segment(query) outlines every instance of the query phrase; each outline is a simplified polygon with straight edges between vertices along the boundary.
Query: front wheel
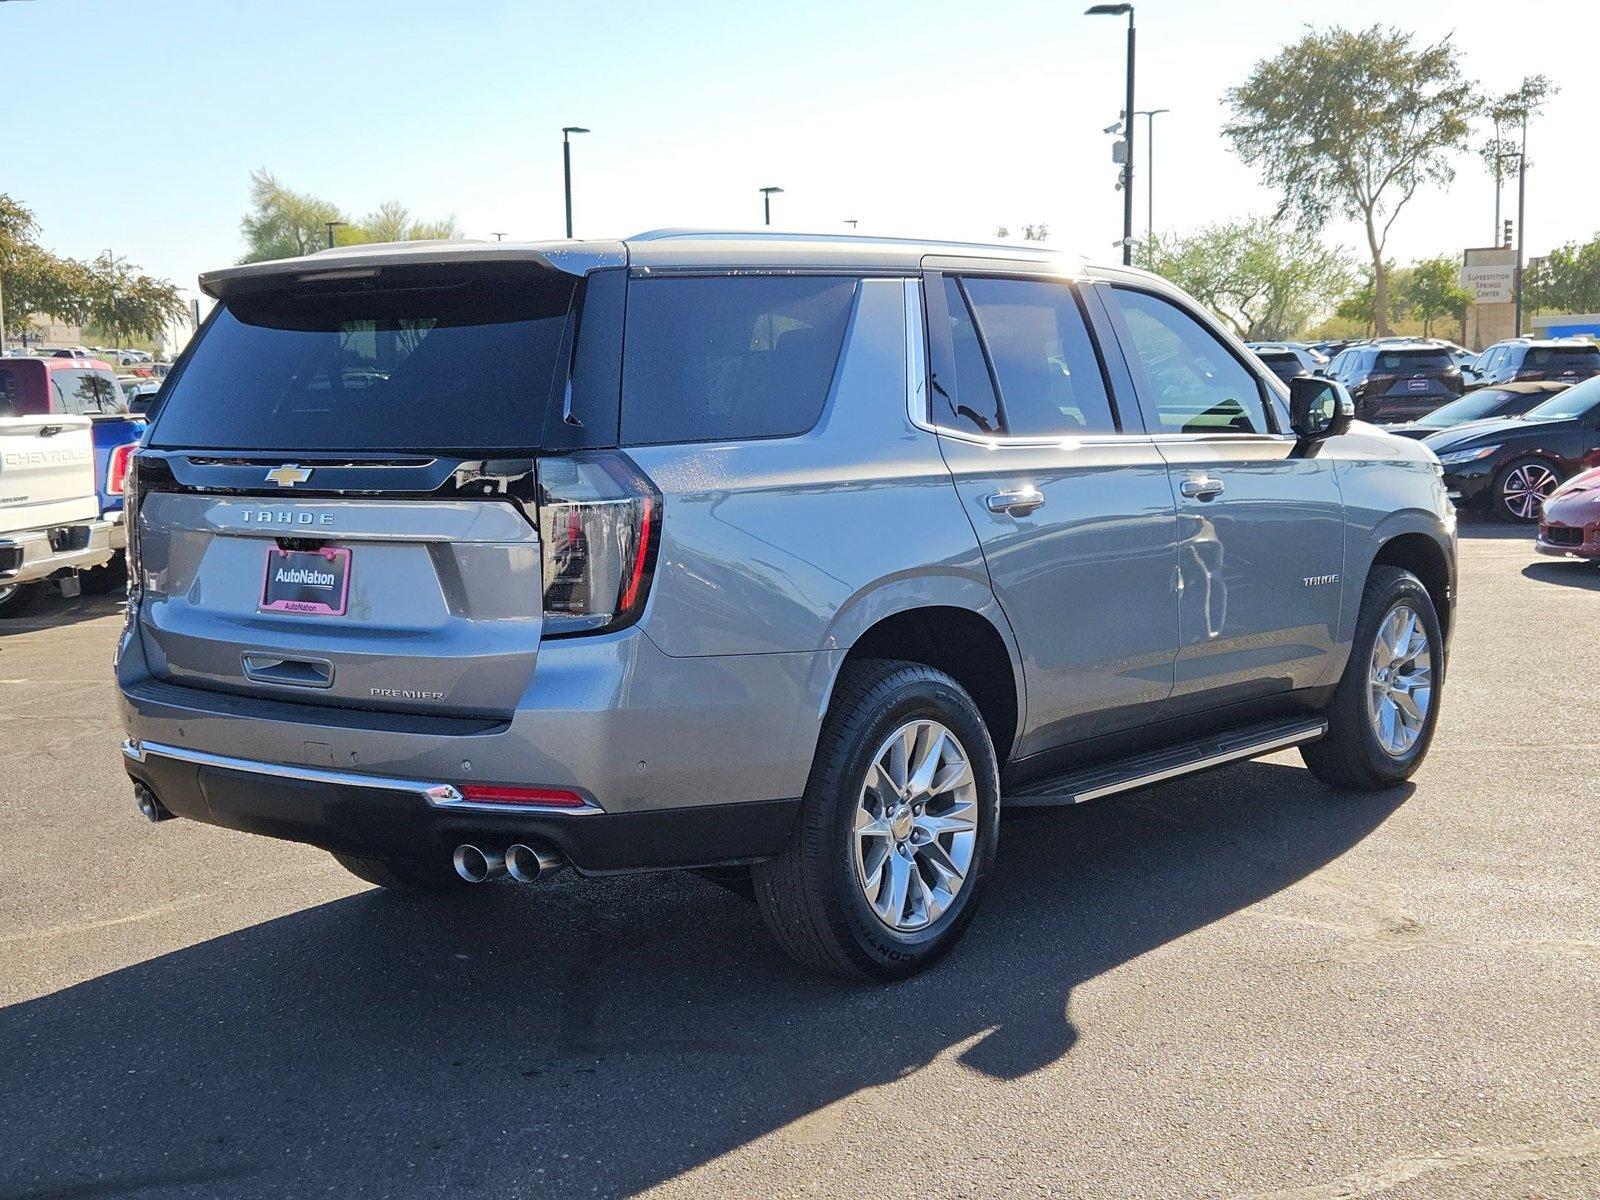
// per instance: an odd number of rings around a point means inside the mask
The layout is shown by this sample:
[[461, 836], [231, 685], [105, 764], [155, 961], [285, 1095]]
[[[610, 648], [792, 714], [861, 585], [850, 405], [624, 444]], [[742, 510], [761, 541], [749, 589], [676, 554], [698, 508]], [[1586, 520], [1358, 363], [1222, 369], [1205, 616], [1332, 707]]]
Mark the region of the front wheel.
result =
[[1416, 576], [1396, 566], [1375, 565], [1365, 587], [1350, 658], [1326, 714], [1330, 729], [1321, 740], [1301, 746], [1302, 757], [1314, 775], [1334, 787], [1353, 790], [1378, 790], [1400, 784], [1417, 770], [1427, 752], [1436, 727], [1444, 662], [1443, 637], [1431, 597]]
[[776, 940], [792, 957], [816, 970], [852, 979], [889, 980], [907, 977], [933, 964], [955, 944], [971, 920], [992, 865], [998, 825], [999, 787], [996, 755], [980, 713], [968, 694], [948, 674], [920, 664], [877, 659], [849, 666], [841, 676], [823, 730], [801, 810], [785, 852], [751, 870], [757, 903]]
[[1537, 521], [1541, 515], [1544, 502], [1561, 482], [1561, 477], [1550, 462], [1535, 456], [1515, 460], [1502, 469], [1495, 481], [1492, 502], [1495, 515], [1503, 521], [1525, 524]]

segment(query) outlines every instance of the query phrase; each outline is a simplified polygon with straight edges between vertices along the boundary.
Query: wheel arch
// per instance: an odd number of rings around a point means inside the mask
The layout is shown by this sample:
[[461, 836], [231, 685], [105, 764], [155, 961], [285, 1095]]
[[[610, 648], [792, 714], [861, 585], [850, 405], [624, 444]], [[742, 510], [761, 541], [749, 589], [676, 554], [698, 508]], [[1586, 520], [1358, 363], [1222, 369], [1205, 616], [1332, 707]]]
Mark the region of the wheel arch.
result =
[[1434, 534], [1415, 529], [1392, 534], [1381, 541], [1362, 579], [1362, 594], [1374, 566], [1391, 565], [1408, 571], [1419, 579], [1433, 602], [1442, 632], [1448, 637], [1452, 620], [1455, 596], [1455, 584], [1452, 555]]
[[846, 652], [838, 657], [823, 698], [822, 713], [826, 713], [840, 674], [848, 663], [870, 658], [897, 659], [921, 663], [949, 673], [973, 698], [990, 732], [997, 757], [1003, 765], [1010, 757], [1024, 724], [1026, 700], [1021, 661], [1013, 633], [987, 584], [962, 575], [933, 578], [921, 577], [881, 589], [842, 612], [829, 638], [833, 646]]

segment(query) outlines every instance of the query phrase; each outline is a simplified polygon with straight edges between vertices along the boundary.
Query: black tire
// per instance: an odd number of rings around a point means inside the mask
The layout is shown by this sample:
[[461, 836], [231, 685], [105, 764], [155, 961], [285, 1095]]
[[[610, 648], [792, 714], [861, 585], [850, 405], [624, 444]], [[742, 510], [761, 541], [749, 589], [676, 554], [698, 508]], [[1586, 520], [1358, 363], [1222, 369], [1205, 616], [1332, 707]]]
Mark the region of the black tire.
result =
[[30, 583], [15, 585], [0, 585], [0, 619], [20, 617], [33, 610], [44, 597], [48, 586], [44, 580]]
[[430, 864], [360, 857], [330, 851], [335, 860], [349, 872], [364, 881], [386, 889], [401, 892], [450, 892], [473, 886], [460, 878], [449, 864]]
[[[1392, 787], [1411, 777], [1425, 757], [1436, 728], [1445, 673], [1445, 657], [1442, 633], [1431, 597], [1416, 576], [1396, 566], [1373, 566], [1365, 587], [1349, 661], [1326, 713], [1330, 728], [1324, 738], [1301, 747], [1301, 756], [1314, 775], [1334, 788], [1371, 792]], [[1416, 742], [1402, 754], [1392, 755], [1380, 742], [1368, 713], [1369, 674], [1378, 632], [1385, 618], [1400, 604], [1406, 604], [1418, 617], [1427, 638], [1431, 664], [1431, 690], [1427, 712]]]
[[[796, 961], [821, 972], [855, 980], [903, 979], [931, 965], [951, 949], [973, 917], [992, 866], [998, 829], [999, 789], [997, 758], [980, 712], [966, 692], [948, 674], [920, 664], [886, 660], [868, 660], [848, 666], [837, 683], [796, 824], [784, 853], [751, 869], [757, 905], [776, 940]], [[889, 927], [871, 908], [858, 878], [853, 845], [857, 801], [875, 752], [901, 724], [920, 717], [938, 720], [961, 744], [973, 773], [976, 796], [975, 839], [966, 877], [943, 913], [923, 928], [907, 933]]]
[[1505, 465], [1496, 475], [1488, 500], [1490, 510], [1497, 519], [1511, 524], [1531, 524], [1538, 521], [1542, 507], [1542, 498], [1529, 516], [1523, 516], [1513, 505], [1506, 491], [1516, 481], [1518, 471], [1539, 471], [1548, 474], [1549, 486], [1541, 492], [1544, 498], [1561, 482], [1562, 476], [1557, 465], [1535, 454], [1518, 458]]

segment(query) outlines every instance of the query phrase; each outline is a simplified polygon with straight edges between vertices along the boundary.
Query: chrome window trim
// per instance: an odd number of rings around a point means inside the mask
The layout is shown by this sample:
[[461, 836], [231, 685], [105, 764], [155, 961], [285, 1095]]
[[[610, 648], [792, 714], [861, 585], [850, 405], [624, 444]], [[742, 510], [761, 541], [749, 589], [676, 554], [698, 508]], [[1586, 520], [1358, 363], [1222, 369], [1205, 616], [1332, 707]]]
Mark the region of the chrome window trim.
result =
[[[992, 449], [1054, 447], [1069, 451], [1084, 447], [1146, 445], [1155, 441], [1148, 433], [1093, 434], [1080, 437], [1060, 437], [1042, 436], [1020, 437], [994, 435], [988, 436], [940, 425], [931, 419], [931, 398], [928, 393], [926, 328], [922, 300], [922, 278], [904, 280], [907, 377], [907, 416], [914, 427], [938, 436]], [[1236, 435], [1231, 436], [1255, 438], [1263, 435]]]
[[229, 770], [295, 780], [393, 791], [420, 796], [433, 808], [487, 812], [529, 812], [585, 815], [602, 812], [598, 806], [587, 800], [582, 808], [533, 804], [487, 803], [470, 801], [452, 784], [348, 772], [335, 769], [273, 763], [210, 753], [171, 745], [128, 738], [121, 744], [125, 758], [141, 763], [152, 757]]

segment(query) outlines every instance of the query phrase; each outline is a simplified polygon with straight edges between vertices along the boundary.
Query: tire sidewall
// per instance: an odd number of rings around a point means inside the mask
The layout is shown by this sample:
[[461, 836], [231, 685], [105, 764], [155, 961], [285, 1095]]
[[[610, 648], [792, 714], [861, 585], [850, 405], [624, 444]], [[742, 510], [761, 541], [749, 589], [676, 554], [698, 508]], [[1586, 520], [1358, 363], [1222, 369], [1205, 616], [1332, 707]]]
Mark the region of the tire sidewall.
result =
[[[829, 789], [828, 844], [830, 915], [850, 932], [844, 944], [873, 976], [893, 978], [915, 972], [946, 952], [958, 939], [976, 911], [978, 899], [992, 868], [998, 833], [999, 786], [997, 762], [988, 732], [972, 700], [951, 681], [931, 673], [929, 677], [905, 684], [850, 734], [840, 770], [829, 779], [816, 782]], [[859, 793], [877, 750], [896, 728], [916, 718], [936, 719], [958, 737], [974, 773], [978, 806], [977, 838], [966, 879], [949, 910], [927, 928], [906, 934], [889, 929], [871, 910], [855, 872], [854, 823]]]
[[[1353, 702], [1361, 733], [1360, 746], [1374, 774], [1397, 784], [1412, 775], [1429, 750], [1439, 719], [1446, 668], [1446, 655], [1442, 630], [1430, 596], [1417, 578], [1408, 572], [1400, 574], [1372, 598], [1371, 609], [1364, 614], [1352, 662], [1353, 686], [1348, 701]], [[1383, 749], [1373, 728], [1368, 709], [1368, 674], [1377, 633], [1391, 612], [1400, 604], [1410, 607], [1422, 621], [1428, 640], [1433, 675], [1429, 710], [1420, 736], [1403, 756], [1393, 756]]]

